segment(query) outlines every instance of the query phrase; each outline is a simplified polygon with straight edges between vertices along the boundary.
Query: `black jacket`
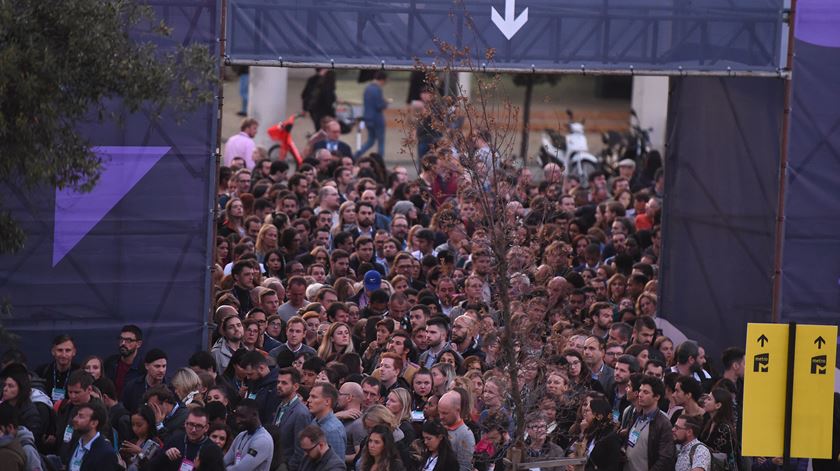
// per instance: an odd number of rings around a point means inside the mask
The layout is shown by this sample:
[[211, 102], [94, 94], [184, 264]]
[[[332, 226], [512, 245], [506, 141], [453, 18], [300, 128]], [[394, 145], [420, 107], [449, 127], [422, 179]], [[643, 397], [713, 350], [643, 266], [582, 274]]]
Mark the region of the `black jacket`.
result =
[[[189, 459], [194, 462], [201, 449], [205, 447], [217, 447], [209, 438], [205, 437], [201, 443], [193, 443], [187, 441], [185, 432], [179, 431], [165, 441], [161, 451], [154, 456], [150, 462], [148, 469], [156, 471], [178, 471], [183, 458]], [[174, 461], [170, 460], [166, 455], [165, 451], [171, 448], [175, 448], [180, 451], [182, 458]], [[223, 468], [223, 463], [217, 463]]]
[[[138, 353], [126, 374], [123, 386], [123, 388], [132, 381], [145, 375], [145, 369], [141, 355]], [[112, 381], [116, 385], [117, 368], [121, 359], [119, 354], [110, 355], [104, 362], [103, 369], [103, 374]], [[118, 389], [117, 391], [118, 395], [122, 393], [122, 390]]]
[[[121, 469], [118, 464], [117, 460], [117, 456], [112, 444], [104, 437], [101, 435], [91, 443], [90, 451], [84, 454], [81, 465], [80, 471], [115, 471]], [[62, 461], [69, 470], [70, 459], [71, 460], [79, 441], [79, 437], [75, 437], [68, 448], [67, 452], [61, 455]]]
[[596, 470], [603, 471], [620, 471], [621, 467], [621, 440], [617, 434], [612, 430], [607, 433], [595, 437], [595, 443], [586, 463], [585, 468], [586, 471], [592, 471]]
[[279, 404], [279, 399], [276, 392], [277, 376], [277, 371], [276, 369], [269, 372], [269, 374], [263, 378], [257, 380], [248, 386], [248, 394], [247, 398], [255, 400], [257, 402], [261, 423], [267, 424], [272, 423], [276, 409]]
[[178, 404], [177, 409], [171, 412], [171, 416], [165, 418], [163, 422], [163, 428], [158, 431], [158, 437], [165, 442], [178, 432], [184, 430], [184, 424], [189, 413], [189, 408], [182, 404]]

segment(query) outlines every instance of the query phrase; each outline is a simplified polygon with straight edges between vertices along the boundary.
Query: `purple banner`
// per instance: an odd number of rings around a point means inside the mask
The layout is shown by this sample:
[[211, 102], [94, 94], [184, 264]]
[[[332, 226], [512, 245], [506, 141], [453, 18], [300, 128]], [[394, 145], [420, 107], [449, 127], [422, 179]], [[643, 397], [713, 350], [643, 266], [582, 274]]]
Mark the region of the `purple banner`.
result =
[[[206, 104], [179, 122], [166, 110], [157, 121], [144, 114], [125, 115], [124, 127], [109, 123], [81, 128], [103, 160], [103, 173], [93, 192], [83, 194], [67, 191], [26, 192], [19, 188], [7, 188], [7, 203], [27, 234], [26, 246], [16, 255], [0, 257], [0, 297], [11, 305], [11, 317], [3, 318], [3, 323], [22, 338], [21, 346], [34, 365], [49, 359], [50, 339], [60, 333], [70, 333], [77, 341], [80, 361], [87, 354], [108, 354], [116, 351], [119, 328], [126, 323], [138, 324], [145, 332], [144, 348], [163, 347], [175, 364], [184, 364], [189, 355], [206, 345], [203, 334], [208, 310], [209, 266], [212, 248], [208, 231], [213, 225], [210, 201], [215, 198], [215, 147], [217, 102]], [[162, 51], [187, 43], [204, 43], [217, 56], [219, 12], [216, 0], [200, 0], [155, 6], [158, 16], [174, 29], [172, 36], [157, 44]]]

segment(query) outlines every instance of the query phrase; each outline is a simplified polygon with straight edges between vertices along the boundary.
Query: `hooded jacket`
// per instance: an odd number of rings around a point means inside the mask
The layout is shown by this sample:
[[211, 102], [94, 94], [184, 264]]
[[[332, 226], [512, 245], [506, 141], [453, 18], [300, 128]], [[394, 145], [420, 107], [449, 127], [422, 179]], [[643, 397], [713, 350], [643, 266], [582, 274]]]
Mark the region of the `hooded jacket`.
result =
[[46, 469], [37, 450], [35, 440], [33, 433], [23, 426], [17, 428], [17, 436], [23, 452], [26, 458], [26, 469], [29, 471], [41, 471]]
[[20, 441], [17, 437], [8, 436], [0, 437], [0, 462], [4, 466], [3, 470], [16, 471], [26, 471], [26, 457], [21, 446]]

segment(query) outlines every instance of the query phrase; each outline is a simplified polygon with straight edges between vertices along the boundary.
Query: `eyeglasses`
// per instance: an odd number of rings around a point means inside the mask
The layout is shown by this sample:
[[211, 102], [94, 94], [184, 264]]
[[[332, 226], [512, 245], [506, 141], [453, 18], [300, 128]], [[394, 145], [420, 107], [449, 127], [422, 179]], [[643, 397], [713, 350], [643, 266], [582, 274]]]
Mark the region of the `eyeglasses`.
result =
[[316, 448], [317, 448], [318, 444], [317, 443], [312, 446], [308, 448], [305, 448], [301, 446], [301, 448], [304, 452], [308, 454], [309, 453]]
[[198, 424], [194, 423], [186, 422], [184, 427], [195, 430], [200, 430], [208, 426], [205, 424]]
[[547, 430], [547, 426], [545, 424], [535, 425], [537, 424], [532, 424], [527, 427], [531, 430], [539, 431], [540, 430]]
[[132, 343], [137, 342], [137, 339], [124, 337], [118, 337], [119, 343]]

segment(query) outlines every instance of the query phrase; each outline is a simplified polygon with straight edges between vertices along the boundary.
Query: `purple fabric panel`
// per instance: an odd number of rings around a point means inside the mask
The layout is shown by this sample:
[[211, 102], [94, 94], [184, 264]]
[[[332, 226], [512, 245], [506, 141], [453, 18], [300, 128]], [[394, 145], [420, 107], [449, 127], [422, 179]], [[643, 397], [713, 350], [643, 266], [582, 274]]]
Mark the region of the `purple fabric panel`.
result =
[[791, 118], [789, 161], [782, 287], [782, 320], [819, 324], [837, 324], [840, 320], [840, 189], [840, 87], [840, 49], [816, 45], [810, 42], [796, 41], [793, 82], [793, 106]]
[[[118, 329], [125, 324], [138, 324], [145, 332], [144, 350], [158, 346], [166, 350], [173, 365], [183, 365], [190, 354], [206, 345], [203, 336], [208, 296], [207, 269], [212, 247], [208, 245], [208, 230], [213, 223], [208, 201], [214, 196], [214, 157], [217, 102], [212, 102], [177, 120], [169, 110], [163, 110], [160, 120], [152, 120], [145, 113], [127, 114], [117, 101], [109, 105], [124, 116], [124, 126], [109, 123], [80, 127], [100, 153], [109, 154], [102, 179], [92, 194], [78, 195], [53, 190], [27, 191], [14, 185], [4, 190], [10, 207], [28, 235], [26, 246], [17, 255], [0, 257], [0, 297], [11, 304], [11, 318], [3, 318], [3, 323], [22, 337], [21, 347], [34, 365], [49, 360], [50, 339], [62, 332], [76, 337], [80, 360], [86, 355], [116, 353]], [[155, 8], [160, 18], [174, 28], [172, 36], [157, 43], [161, 51], [192, 42], [204, 43], [217, 55], [218, 6], [216, 0], [196, 0], [188, 2], [172, 1]]]
[[777, 197], [779, 153], [784, 81], [778, 79], [673, 77], [668, 116], [668, 153], [666, 157], [666, 192], [663, 217], [659, 315], [672, 323], [688, 337], [699, 341], [713, 359], [726, 346], [743, 345], [747, 322], [765, 322], [770, 320], [774, 245], [775, 211]]
[[[836, 0], [798, 0], [796, 7], [796, 22], [794, 31], [796, 39], [815, 45], [827, 47], [840, 47], [840, 3]], [[799, 51], [798, 47], [794, 50]]]

